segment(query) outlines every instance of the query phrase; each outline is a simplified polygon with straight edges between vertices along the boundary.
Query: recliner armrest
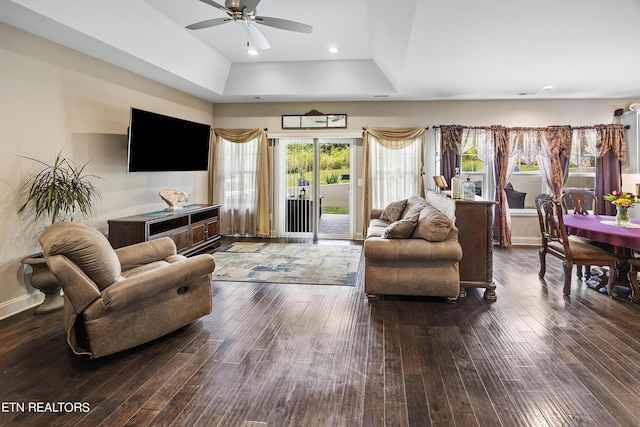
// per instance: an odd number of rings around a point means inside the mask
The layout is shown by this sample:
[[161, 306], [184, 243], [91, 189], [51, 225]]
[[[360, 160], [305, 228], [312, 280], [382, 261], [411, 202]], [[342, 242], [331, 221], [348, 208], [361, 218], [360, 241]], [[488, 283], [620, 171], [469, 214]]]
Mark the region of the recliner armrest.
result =
[[175, 242], [170, 237], [162, 237], [164, 238], [155, 239], [115, 249], [116, 254], [120, 262], [122, 271], [126, 271], [150, 263], [163, 260], [177, 253]]
[[98, 286], [73, 262], [63, 255], [55, 255], [46, 258], [46, 262], [50, 269], [54, 274], [63, 288], [65, 295], [69, 300], [73, 306], [75, 313], [81, 313], [84, 309], [101, 296]]
[[115, 283], [102, 291], [102, 297], [104, 305], [107, 310], [119, 310], [128, 306], [140, 304], [147, 299], [151, 299], [159, 293], [167, 290], [184, 286], [198, 278], [212, 273], [215, 269], [215, 262], [213, 256], [209, 254], [202, 254], [169, 264], [165, 267], [155, 269]]

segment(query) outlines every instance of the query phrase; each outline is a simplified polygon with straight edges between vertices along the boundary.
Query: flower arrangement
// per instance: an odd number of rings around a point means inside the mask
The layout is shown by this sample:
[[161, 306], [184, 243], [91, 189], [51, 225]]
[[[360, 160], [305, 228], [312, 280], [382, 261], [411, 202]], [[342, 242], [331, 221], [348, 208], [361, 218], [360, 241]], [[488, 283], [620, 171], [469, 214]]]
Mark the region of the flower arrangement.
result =
[[636, 204], [639, 200], [637, 196], [629, 192], [612, 191], [611, 193], [604, 196], [604, 199], [610, 201], [613, 205], [622, 207], [631, 208]]

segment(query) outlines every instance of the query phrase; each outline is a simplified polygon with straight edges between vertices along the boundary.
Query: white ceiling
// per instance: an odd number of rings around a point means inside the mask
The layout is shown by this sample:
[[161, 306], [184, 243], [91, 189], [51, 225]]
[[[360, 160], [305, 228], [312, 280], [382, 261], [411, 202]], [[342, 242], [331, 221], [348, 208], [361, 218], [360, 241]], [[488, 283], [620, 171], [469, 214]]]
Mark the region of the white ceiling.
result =
[[[272, 46], [255, 57], [246, 55], [247, 36], [239, 24], [230, 23], [202, 30], [187, 30], [184, 26], [203, 20], [225, 17], [225, 13], [198, 0], [69, 0], [53, 2], [49, 0], [0, 0], [1, 21], [213, 102], [408, 100], [558, 98], [640, 98], [640, 58], [635, 32], [640, 22], [640, 0], [305, 0], [264, 0], [257, 6], [257, 15], [288, 19], [313, 26], [313, 34], [298, 33], [257, 25]], [[341, 52], [331, 55], [326, 49], [335, 45]], [[543, 90], [544, 85], [553, 85], [553, 89]]]

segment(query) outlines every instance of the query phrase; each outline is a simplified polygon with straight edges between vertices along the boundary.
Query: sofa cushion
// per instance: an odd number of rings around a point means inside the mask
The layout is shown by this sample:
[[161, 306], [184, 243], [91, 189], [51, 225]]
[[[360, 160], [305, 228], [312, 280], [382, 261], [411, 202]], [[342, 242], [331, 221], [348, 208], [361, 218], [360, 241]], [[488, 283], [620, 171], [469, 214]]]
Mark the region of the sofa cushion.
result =
[[407, 205], [407, 199], [391, 202], [384, 210], [380, 216], [380, 219], [387, 222], [392, 223], [399, 220], [401, 218], [404, 211]]
[[44, 256], [64, 255], [74, 263], [102, 290], [121, 279], [121, 267], [118, 257], [105, 236], [97, 230], [84, 224], [69, 222], [58, 222], [47, 227], [41, 236], [40, 242]]
[[427, 200], [419, 196], [413, 196], [409, 197], [407, 201], [407, 205], [402, 215], [402, 219], [415, 215], [417, 218], [424, 207], [428, 205]]
[[453, 223], [449, 217], [437, 209], [427, 204], [421, 211], [419, 217], [418, 222], [413, 232], [412, 237], [415, 238], [421, 238], [428, 241], [444, 241], [453, 227]]
[[371, 220], [367, 232], [367, 238], [372, 237], [382, 237], [386, 229], [389, 225], [389, 223], [385, 221], [376, 218]]
[[410, 217], [396, 221], [392, 223], [386, 228], [382, 237], [389, 239], [405, 239], [411, 237], [416, 227], [418, 220], [418, 215]]

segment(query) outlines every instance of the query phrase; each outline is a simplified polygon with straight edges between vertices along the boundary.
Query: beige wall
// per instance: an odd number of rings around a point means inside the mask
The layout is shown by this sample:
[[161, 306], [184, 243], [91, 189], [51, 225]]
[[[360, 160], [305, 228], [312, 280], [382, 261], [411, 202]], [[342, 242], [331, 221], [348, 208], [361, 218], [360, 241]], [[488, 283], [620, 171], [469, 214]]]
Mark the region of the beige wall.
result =
[[108, 219], [140, 212], [162, 209], [166, 206], [157, 193], [164, 188], [177, 188], [191, 193], [193, 202], [207, 202], [207, 172], [187, 172], [168, 174], [148, 173], [126, 174], [128, 119], [131, 106], [205, 123], [212, 124], [212, 104], [159, 84], [0, 23], [0, 153], [0, 237], [0, 318], [25, 308], [39, 297], [25, 281], [20, 258], [39, 251], [34, 233], [43, 227], [28, 217], [20, 217], [15, 213], [20, 205], [18, 192], [28, 173], [36, 168], [35, 163], [18, 156], [27, 156], [50, 162], [61, 148], [64, 155], [80, 163], [91, 160], [87, 170], [101, 178], [95, 181], [103, 196], [97, 207], [97, 215], [86, 221], [106, 233]]
[[[268, 128], [269, 136], [297, 135], [316, 135], [325, 136], [349, 134], [360, 135], [363, 127], [403, 127], [407, 126], [426, 127], [443, 124], [523, 126], [571, 125], [576, 126], [612, 123], [616, 120], [613, 115], [614, 110], [626, 107], [639, 99], [538, 100], [531, 99], [501, 101], [433, 101], [397, 102], [393, 101], [326, 103], [265, 103], [243, 104], [214, 104], [214, 126], [223, 128], [246, 127]], [[300, 131], [283, 131], [281, 127], [281, 114], [303, 114], [314, 109], [324, 113], [344, 113], [348, 115], [348, 130]], [[539, 244], [539, 228], [535, 212], [512, 217], [513, 244]], [[426, 177], [435, 175], [435, 133], [431, 129], [428, 134], [427, 164]], [[362, 234], [360, 207], [361, 187], [356, 186], [356, 237]], [[360, 167], [359, 163], [353, 173], [356, 177]], [[361, 159], [360, 147], [356, 158]]]
[[[348, 113], [348, 130], [359, 134], [364, 126], [378, 127], [423, 126], [428, 127], [441, 124], [523, 126], [543, 126], [565, 124], [577, 126], [613, 122], [614, 109], [626, 107], [637, 99], [542, 100], [538, 99], [523, 99], [519, 100], [493, 101], [394, 101], [323, 103], [280, 103], [218, 104], [214, 105], [214, 126], [219, 127], [266, 127], [270, 132], [299, 134], [303, 131], [282, 131], [281, 126], [281, 114], [301, 114], [314, 109], [324, 113]], [[340, 134], [343, 130], [325, 130], [323, 135]]]

